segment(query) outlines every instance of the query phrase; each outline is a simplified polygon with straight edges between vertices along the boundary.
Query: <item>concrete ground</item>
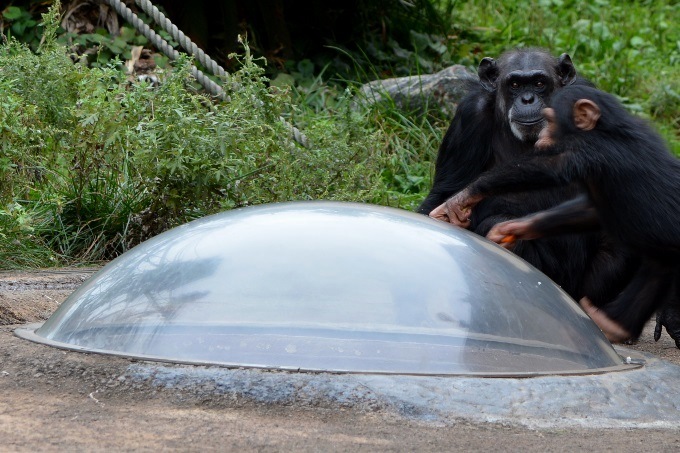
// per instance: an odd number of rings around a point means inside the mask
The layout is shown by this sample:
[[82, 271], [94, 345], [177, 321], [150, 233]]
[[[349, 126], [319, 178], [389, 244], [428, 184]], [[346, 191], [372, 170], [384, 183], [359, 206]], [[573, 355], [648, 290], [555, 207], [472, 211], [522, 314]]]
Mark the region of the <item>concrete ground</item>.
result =
[[[157, 451], [161, 450], [330, 451], [583, 451], [674, 451], [680, 449], [680, 432], [675, 429], [639, 429], [560, 428], [532, 429], [510, 423], [473, 422], [465, 419], [442, 422], [403, 417], [378, 405], [326, 404], [321, 398], [316, 405], [264, 404], [257, 399], [226, 392], [207, 397], [205, 392], [185, 392], [177, 388], [164, 388], [129, 379], [129, 370], [136, 365], [127, 359], [64, 351], [19, 339], [11, 333], [17, 325], [46, 319], [65, 297], [85, 279], [92, 270], [68, 270], [26, 273], [0, 273], [0, 451]], [[629, 348], [652, 354], [669, 362], [680, 365], [680, 352], [666, 334], [657, 344], [652, 339], [652, 327], [648, 325], [639, 342]]]

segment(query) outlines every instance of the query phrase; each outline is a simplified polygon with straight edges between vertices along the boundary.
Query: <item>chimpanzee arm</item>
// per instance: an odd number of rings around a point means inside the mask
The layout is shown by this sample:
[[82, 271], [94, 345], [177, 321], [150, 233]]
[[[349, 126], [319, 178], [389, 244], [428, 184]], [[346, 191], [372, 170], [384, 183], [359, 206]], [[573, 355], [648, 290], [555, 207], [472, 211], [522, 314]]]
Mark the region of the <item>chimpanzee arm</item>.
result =
[[418, 213], [428, 214], [452, 195], [463, 189], [467, 185], [481, 174], [489, 165], [492, 158], [491, 138], [493, 134], [493, 103], [479, 87], [470, 87], [471, 91], [459, 104], [453, 119], [439, 149], [435, 169], [435, 174], [432, 189], [426, 198], [417, 209]]
[[[572, 199], [552, 208], [521, 219], [512, 220], [498, 224], [489, 232], [489, 235], [507, 229], [511, 229], [512, 222], [529, 222], [533, 238], [557, 235], [561, 234], [582, 233], [596, 231], [601, 228], [599, 217], [595, 208], [588, 196], [584, 193]], [[521, 236], [516, 239], [524, 239]]]
[[543, 212], [535, 215], [534, 228], [541, 236], [545, 236], [574, 233], [581, 233], [600, 230], [601, 228], [600, 219], [594, 206], [589, 198], [586, 194], [581, 194], [575, 198]]
[[464, 227], [469, 226], [469, 219], [472, 208], [484, 198], [495, 195], [519, 192], [523, 192], [567, 184], [573, 180], [580, 174], [579, 161], [573, 153], [565, 152], [546, 151], [523, 158], [504, 166], [499, 166], [483, 174], [464, 189], [430, 212], [431, 217], [449, 222]]
[[492, 227], [487, 235], [487, 239], [508, 247], [518, 240], [530, 240], [553, 235], [594, 231], [600, 228], [598, 215], [587, 195], [582, 194], [553, 208], [528, 216], [499, 223]]
[[482, 175], [466, 187], [464, 191], [468, 197], [481, 199], [495, 195], [518, 192], [524, 192], [569, 184], [577, 174], [572, 153], [561, 153], [545, 152], [520, 159], [505, 166], [498, 167]]

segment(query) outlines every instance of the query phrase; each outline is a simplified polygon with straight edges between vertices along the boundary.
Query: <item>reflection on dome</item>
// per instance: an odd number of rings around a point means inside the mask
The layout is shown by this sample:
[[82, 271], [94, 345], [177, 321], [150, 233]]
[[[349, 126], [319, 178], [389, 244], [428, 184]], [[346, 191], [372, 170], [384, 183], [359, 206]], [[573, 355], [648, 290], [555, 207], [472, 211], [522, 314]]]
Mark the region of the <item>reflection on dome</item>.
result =
[[47, 322], [35, 331], [19, 335], [56, 346], [174, 362], [326, 371], [428, 374], [527, 375], [551, 373], [585, 373], [623, 367], [621, 359], [592, 322], [565, 293], [541, 273], [503, 249], [461, 229], [412, 213], [378, 206], [328, 202], [302, 202], [258, 206], [222, 213], [173, 229], [137, 247], [105, 266], [67, 299]]

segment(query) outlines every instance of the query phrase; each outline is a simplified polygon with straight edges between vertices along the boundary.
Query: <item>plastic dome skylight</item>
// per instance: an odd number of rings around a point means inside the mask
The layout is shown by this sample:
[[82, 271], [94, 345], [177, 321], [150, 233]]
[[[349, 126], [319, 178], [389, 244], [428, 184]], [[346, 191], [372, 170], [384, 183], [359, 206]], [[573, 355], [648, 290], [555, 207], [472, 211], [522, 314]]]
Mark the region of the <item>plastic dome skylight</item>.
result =
[[544, 275], [514, 255], [469, 232], [418, 214], [378, 206], [329, 202], [301, 202], [257, 206], [214, 215], [168, 231], [140, 245], [108, 264], [75, 291], [39, 329], [19, 329], [17, 335], [60, 347], [170, 362], [317, 371], [454, 375], [522, 376], [557, 373], [590, 373], [625, 368], [620, 358], [599, 330], [570, 297]]

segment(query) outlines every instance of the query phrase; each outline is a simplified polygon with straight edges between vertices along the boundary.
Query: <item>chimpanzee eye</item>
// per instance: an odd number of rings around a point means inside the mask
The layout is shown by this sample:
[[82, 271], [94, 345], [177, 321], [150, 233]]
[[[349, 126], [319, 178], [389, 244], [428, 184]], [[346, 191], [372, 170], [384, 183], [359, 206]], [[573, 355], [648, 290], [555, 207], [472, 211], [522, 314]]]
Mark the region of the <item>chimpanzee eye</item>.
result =
[[511, 82], [510, 87], [513, 89], [518, 89], [519, 87], [519, 83], [517, 82]]
[[536, 87], [539, 88], [543, 88], [545, 85], [546, 84], [542, 81], [537, 81], [535, 84]]

